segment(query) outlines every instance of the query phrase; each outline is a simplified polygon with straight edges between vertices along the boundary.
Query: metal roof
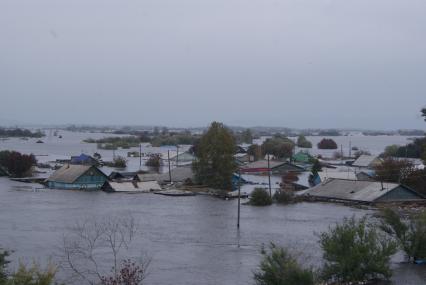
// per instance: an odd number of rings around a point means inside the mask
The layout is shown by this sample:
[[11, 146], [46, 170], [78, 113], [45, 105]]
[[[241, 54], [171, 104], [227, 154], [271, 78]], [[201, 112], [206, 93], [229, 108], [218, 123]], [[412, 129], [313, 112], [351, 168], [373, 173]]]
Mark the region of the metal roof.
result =
[[56, 182], [71, 183], [75, 182], [78, 178], [84, 174], [92, 168], [96, 170], [105, 176], [107, 176], [100, 171], [100, 170], [93, 166], [89, 165], [80, 165], [66, 164], [52, 174], [47, 180], [48, 181]]
[[318, 172], [318, 174], [322, 182], [324, 182], [328, 179], [342, 179], [353, 180], [357, 180], [356, 174], [355, 172], [351, 170], [352, 171], [324, 171]]
[[[252, 168], [254, 169], [259, 168], [268, 168], [268, 161], [266, 160], [260, 160], [253, 162], [246, 165], [243, 167], [246, 168], [250, 169]], [[269, 165], [271, 169], [274, 168], [278, 167], [285, 164], [286, 163], [282, 161], [278, 161], [270, 160]]]
[[[194, 173], [192, 169], [192, 166], [184, 166], [180, 167], [172, 168], [171, 172], [172, 180], [174, 182], [184, 182], [184, 181], [189, 179], [193, 181], [194, 179]], [[170, 181], [170, 177], [168, 171], [160, 176], [159, 181]]]
[[157, 181], [148, 181], [146, 182], [139, 182], [135, 183], [131, 182], [108, 182], [112, 189], [116, 192], [149, 192], [155, 190], [161, 190], [161, 188]]
[[366, 202], [372, 202], [393, 190], [402, 185], [394, 183], [383, 183], [383, 190], [380, 182], [337, 179], [328, 179], [327, 181], [305, 191], [304, 194], [311, 196], [325, 198], [343, 200], [348, 200]]
[[159, 179], [160, 175], [161, 174], [155, 173], [147, 173], [145, 174], [139, 174], [137, 175], [139, 180], [142, 182], [151, 181], [157, 181]]
[[369, 167], [376, 163], [380, 160], [377, 156], [367, 155], [362, 155], [351, 165], [359, 167]]

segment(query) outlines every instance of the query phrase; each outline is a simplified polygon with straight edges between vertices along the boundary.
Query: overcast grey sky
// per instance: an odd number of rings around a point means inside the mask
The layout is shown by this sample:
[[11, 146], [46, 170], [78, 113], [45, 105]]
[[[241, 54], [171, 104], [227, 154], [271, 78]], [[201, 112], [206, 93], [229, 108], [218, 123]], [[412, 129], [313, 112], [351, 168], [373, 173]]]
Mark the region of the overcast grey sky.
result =
[[302, 128], [313, 127], [354, 127], [375, 129], [426, 128], [418, 113], [426, 104], [426, 0], [140, 0], [136, 1], [82, 0], [0, 0], [0, 120], [49, 124], [72, 123], [107, 124], [153, 124], [173, 126], [204, 126], [214, 119], [233, 125], [251, 126], [266, 125]]

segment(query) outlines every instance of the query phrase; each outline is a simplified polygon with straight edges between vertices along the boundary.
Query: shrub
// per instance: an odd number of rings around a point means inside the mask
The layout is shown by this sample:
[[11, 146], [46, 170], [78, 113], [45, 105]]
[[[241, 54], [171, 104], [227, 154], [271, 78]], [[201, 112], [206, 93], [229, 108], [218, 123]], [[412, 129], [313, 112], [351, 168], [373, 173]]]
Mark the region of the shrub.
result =
[[160, 155], [156, 154], [151, 156], [150, 157], [145, 164], [145, 165], [150, 167], [159, 168], [161, 165], [161, 159]]
[[312, 143], [309, 141], [308, 141], [304, 135], [300, 135], [298, 138], [297, 142], [297, 146], [301, 148], [312, 148]]
[[402, 220], [398, 213], [397, 213], [391, 209], [385, 209], [383, 212], [381, 228], [386, 232], [395, 238], [398, 242], [399, 246], [403, 249], [407, 256], [409, 261], [414, 261], [418, 259], [426, 259], [426, 211], [420, 214], [410, 215], [406, 221]]
[[314, 275], [312, 270], [308, 269], [304, 269], [300, 266], [295, 258], [284, 248], [278, 247], [271, 243], [268, 253], [263, 247], [262, 252], [263, 258], [260, 264], [259, 269], [254, 275], [255, 284], [260, 285], [314, 285]]
[[329, 139], [323, 138], [318, 144], [318, 149], [337, 149], [338, 147], [335, 141], [331, 139]]
[[142, 264], [138, 264], [129, 260], [123, 260], [120, 268], [117, 273], [112, 276], [107, 277], [103, 275], [101, 278], [101, 285], [141, 285], [146, 276], [147, 267]]
[[389, 265], [391, 255], [395, 254], [397, 247], [396, 243], [388, 239], [374, 228], [367, 225], [365, 218], [357, 220], [353, 217], [349, 219], [345, 218], [342, 224], [338, 224], [327, 232], [320, 234], [320, 245], [324, 252], [323, 256], [325, 260], [323, 271], [323, 277], [325, 281], [339, 282], [337, 284], [355, 284], [374, 279], [388, 279], [392, 273]]
[[34, 165], [37, 163], [35, 158], [33, 154], [28, 155], [24, 154], [14, 151], [0, 151], [0, 165], [7, 169], [8, 172], [13, 176], [22, 177], [20, 176], [29, 175], [32, 167]]
[[272, 199], [269, 194], [268, 191], [262, 188], [255, 188], [252, 193], [251, 196], [250, 200], [250, 204], [256, 206], [264, 206], [271, 205], [272, 203]]
[[273, 198], [276, 202], [282, 204], [286, 204], [290, 203], [294, 201], [294, 196], [293, 192], [287, 190], [281, 189], [279, 190], [278, 190], [274, 193]]

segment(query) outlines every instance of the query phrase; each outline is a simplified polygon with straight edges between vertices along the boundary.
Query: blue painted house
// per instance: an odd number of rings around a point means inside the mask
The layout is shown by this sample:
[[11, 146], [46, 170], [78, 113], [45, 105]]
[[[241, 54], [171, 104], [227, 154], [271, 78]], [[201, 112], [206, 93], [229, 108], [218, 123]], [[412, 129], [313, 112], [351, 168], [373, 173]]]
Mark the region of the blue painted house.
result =
[[53, 173], [47, 180], [47, 184], [49, 188], [58, 189], [83, 190], [96, 190], [101, 188], [104, 183], [108, 180], [108, 177], [101, 171], [96, 167], [91, 165], [79, 165], [67, 164], [62, 167]]

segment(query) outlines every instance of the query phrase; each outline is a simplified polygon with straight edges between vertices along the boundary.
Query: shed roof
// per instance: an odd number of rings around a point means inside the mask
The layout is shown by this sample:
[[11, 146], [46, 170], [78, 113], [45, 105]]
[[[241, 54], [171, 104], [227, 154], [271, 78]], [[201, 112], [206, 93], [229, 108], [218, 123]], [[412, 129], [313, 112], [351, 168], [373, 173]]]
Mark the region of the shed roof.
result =
[[324, 182], [328, 179], [342, 179], [353, 180], [357, 180], [357, 177], [354, 171], [320, 171], [322, 172], [318, 172], [318, 174], [322, 182]]
[[108, 183], [112, 189], [116, 192], [149, 192], [153, 190], [161, 190], [161, 188], [157, 181], [148, 181], [146, 182], [108, 182]]
[[58, 182], [71, 183], [75, 182], [78, 178], [85, 174], [85, 173], [91, 169], [93, 169], [97, 171], [106, 177], [104, 173], [94, 166], [86, 165], [80, 165], [66, 164], [52, 174], [47, 180], [47, 181]]
[[[186, 180], [191, 179], [189, 180], [194, 180], [194, 173], [192, 169], [192, 166], [180, 166], [182, 167], [177, 167], [172, 169], [171, 171], [172, 181], [177, 182], [183, 182]], [[161, 181], [170, 181], [170, 177], [168, 172], [163, 174], [162, 174], [159, 179]]]
[[381, 182], [367, 181], [362, 181], [338, 179], [328, 179], [327, 181], [307, 190], [304, 194], [317, 197], [332, 199], [366, 202], [373, 202], [388, 193], [401, 186], [407, 190], [415, 193], [421, 198], [421, 196], [409, 188], [399, 184], [393, 183], [383, 183], [383, 188]]
[[161, 174], [155, 173], [148, 173], [144, 174], [138, 174], [137, 176], [139, 180], [139, 181], [143, 182], [150, 181], [157, 181], [159, 179], [160, 175]]
[[362, 155], [351, 165], [359, 167], [370, 167], [379, 162], [380, 160], [377, 156], [367, 155]]

